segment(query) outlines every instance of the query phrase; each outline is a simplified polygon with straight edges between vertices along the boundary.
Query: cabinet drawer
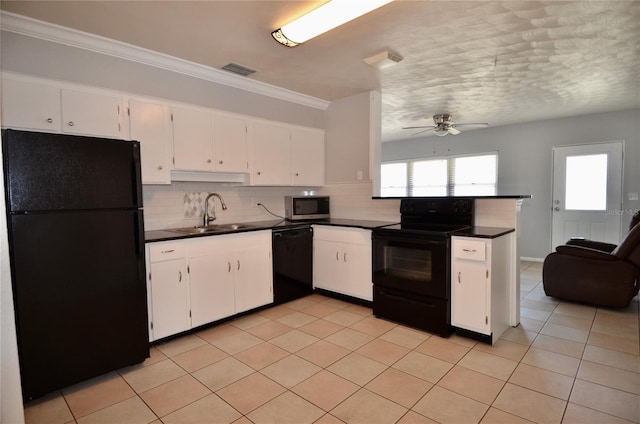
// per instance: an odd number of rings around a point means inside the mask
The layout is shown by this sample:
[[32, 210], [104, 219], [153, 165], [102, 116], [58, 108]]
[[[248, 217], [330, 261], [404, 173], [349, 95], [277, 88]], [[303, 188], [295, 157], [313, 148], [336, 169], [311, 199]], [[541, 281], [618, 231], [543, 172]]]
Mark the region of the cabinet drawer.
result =
[[314, 225], [314, 239], [345, 243], [367, 245], [371, 245], [371, 231], [357, 228], [336, 227], [330, 226], [322, 226]]
[[180, 258], [185, 257], [185, 251], [183, 243], [179, 242], [162, 242], [160, 243], [153, 243], [149, 245], [149, 260], [151, 263], [158, 262]]
[[486, 245], [484, 241], [461, 239], [457, 239], [453, 238], [453, 256], [454, 258], [484, 261], [486, 257]]

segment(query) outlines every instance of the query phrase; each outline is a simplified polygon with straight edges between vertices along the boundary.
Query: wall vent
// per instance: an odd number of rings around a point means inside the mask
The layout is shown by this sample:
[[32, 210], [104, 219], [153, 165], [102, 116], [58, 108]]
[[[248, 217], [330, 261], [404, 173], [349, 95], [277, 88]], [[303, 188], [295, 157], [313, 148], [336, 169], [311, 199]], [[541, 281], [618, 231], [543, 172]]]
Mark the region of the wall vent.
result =
[[237, 64], [233, 63], [229, 63], [221, 68], [222, 69], [239, 75], [246, 76], [247, 76], [256, 72], [256, 70]]

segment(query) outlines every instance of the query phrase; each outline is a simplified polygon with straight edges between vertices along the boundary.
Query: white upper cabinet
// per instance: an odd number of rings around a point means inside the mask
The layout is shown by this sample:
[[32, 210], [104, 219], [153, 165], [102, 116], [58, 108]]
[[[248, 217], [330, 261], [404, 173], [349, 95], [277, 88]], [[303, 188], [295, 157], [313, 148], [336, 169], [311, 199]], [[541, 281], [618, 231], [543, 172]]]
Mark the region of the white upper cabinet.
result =
[[248, 124], [246, 119], [239, 117], [213, 113], [213, 140], [215, 152], [215, 170], [218, 172], [248, 172], [248, 147], [247, 142]]
[[214, 165], [213, 130], [211, 111], [204, 109], [178, 107], [174, 106], [172, 109], [174, 156], [174, 169], [188, 171], [207, 171], [211, 172], [215, 170]]
[[324, 186], [324, 132], [320, 130], [297, 127], [284, 124], [259, 121], [254, 121], [250, 128], [251, 163], [252, 167], [251, 180], [252, 185], [293, 186]]
[[141, 142], [142, 180], [143, 184], [169, 184], [173, 181], [198, 181], [248, 183], [258, 186], [289, 186], [316, 187], [324, 185], [324, 130], [255, 118], [234, 113], [160, 100], [149, 100], [119, 92], [9, 73], [2, 73], [2, 127], [26, 130], [110, 138], [137, 140]]
[[142, 179], [143, 184], [171, 184], [170, 169], [171, 131], [170, 112], [167, 105], [139, 99], [130, 99], [129, 104], [130, 132], [130, 139], [139, 141], [141, 145], [141, 157]]
[[252, 185], [271, 186], [276, 186], [291, 185], [291, 148], [289, 131], [289, 127], [283, 124], [274, 123], [262, 121], [254, 121], [251, 127], [251, 160], [252, 166], [251, 181]]
[[50, 132], [61, 132], [61, 114], [60, 89], [55, 86], [5, 77], [2, 81], [2, 127]]
[[122, 96], [104, 94], [100, 93], [67, 89], [61, 89], [62, 107], [62, 131], [69, 134], [88, 135], [112, 138], [123, 138], [121, 131], [121, 114], [124, 102]]
[[291, 132], [292, 166], [292, 185], [299, 186], [323, 186], [325, 169], [324, 164], [325, 151], [324, 150], [324, 132], [320, 130], [293, 128]]
[[2, 123], [3, 127], [48, 132], [61, 132], [70, 134], [123, 139], [127, 121], [124, 113], [125, 109], [124, 96], [104, 91], [80, 88], [64, 88], [56, 84], [28, 78], [7, 76], [2, 77], [2, 100], [3, 108]]

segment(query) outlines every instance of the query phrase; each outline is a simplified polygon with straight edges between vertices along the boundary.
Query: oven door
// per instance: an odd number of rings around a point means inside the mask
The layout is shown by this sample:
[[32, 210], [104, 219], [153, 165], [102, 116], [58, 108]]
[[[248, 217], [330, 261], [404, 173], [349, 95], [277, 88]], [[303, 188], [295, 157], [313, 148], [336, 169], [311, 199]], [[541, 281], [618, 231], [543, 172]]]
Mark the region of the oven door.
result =
[[443, 299], [449, 299], [450, 289], [449, 238], [445, 235], [422, 235], [414, 233], [408, 233], [401, 230], [393, 231], [373, 231], [373, 256], [372, 260], [374, 285], [390, 288], [409, 293], [425, 295]]

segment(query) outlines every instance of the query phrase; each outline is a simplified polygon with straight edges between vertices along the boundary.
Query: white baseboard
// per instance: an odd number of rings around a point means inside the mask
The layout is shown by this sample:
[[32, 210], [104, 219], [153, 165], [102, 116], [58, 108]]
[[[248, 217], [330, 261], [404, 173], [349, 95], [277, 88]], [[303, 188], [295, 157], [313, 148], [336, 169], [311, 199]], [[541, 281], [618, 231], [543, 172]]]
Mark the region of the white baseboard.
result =
[[540, 262], [540, 263], [544, 262], [544, 258], [523, 257], [522, 257], [519, 259], [522, 261], [536, 262]]

